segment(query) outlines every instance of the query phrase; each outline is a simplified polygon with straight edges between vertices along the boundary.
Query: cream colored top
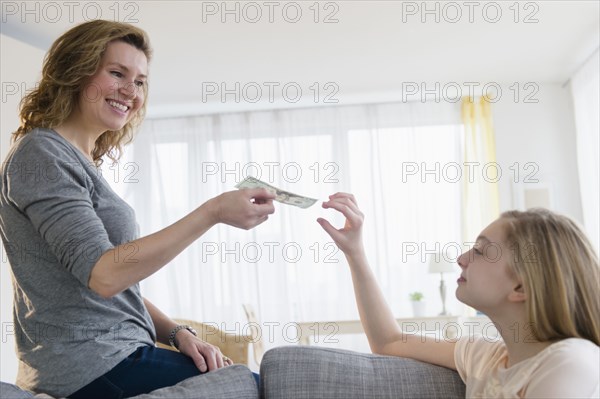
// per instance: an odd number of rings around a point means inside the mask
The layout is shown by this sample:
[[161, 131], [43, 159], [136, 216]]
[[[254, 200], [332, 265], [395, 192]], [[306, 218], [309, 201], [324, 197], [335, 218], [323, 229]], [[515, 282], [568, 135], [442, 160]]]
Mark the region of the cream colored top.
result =
[[600, 347], [587, 340], [575, 338], [566, 339], [549, 346], [534, 356], [507, 368], [506, 364], [508, 355], [504, 341], [494, 341], [480, 336], [470, 337], [466, 336], [460, 339], [455, 345], [455, 363], [460, 376], [466, 385], [466, 398], [477, 398], [599, 398], [600, 364]]

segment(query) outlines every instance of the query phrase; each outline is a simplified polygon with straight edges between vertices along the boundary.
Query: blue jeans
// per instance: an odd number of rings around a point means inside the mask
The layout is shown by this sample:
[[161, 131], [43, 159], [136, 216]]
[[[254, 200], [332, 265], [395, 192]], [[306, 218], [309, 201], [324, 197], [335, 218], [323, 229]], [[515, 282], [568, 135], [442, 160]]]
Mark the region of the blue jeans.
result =
[[[142, 346], [107, 373], [92, 382], [68, 397], [72, 399], [117, 399], [126, 398], [149, 392], [161, 388], [174, 385], [188, 378], [202, 374], [195, 365], [192, 359], [181, 353], [151, 346]], [[259, 380], [258, 374], [253, 374], [258, 384]]]

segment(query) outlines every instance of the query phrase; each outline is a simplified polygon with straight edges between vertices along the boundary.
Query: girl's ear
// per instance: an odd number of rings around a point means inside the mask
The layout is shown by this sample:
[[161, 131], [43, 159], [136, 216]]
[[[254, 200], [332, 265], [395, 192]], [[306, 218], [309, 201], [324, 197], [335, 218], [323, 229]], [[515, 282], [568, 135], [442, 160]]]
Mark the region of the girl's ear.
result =
[[518, 283], [508, 297], [509, 301], [514, 302], [523, 302], [527, 299], [527, 295], [525, 294], [523, 286], [521, 283]]

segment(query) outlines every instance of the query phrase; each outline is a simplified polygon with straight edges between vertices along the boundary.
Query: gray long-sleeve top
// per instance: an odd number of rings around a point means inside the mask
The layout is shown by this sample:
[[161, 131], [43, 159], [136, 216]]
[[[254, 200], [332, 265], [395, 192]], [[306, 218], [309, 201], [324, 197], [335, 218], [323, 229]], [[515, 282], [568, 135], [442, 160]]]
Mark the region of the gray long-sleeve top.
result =
[[[17, 382], [22, 388], [59, 397], [67, 396], [104, 374], [142, 345], [154, 345], [155, 330], [137, 284], [107, 300], [88, 288], [88, 282], [92, 269], [103, 253], [119, 245], [132, 241], [138, 237], [138, 229], [133, 209], [114, 193], [95, 166], [89, 162], [79, 150], [54, 131], [47, 129], [34, 129], [15, 144], [2, 164], [0, 187], [0, 232], [12, 271], [14, 292], [14, 326], [17, 354], [20, 361]], [[116, 255], [130, 261], [135, 261], [134, 245]]]

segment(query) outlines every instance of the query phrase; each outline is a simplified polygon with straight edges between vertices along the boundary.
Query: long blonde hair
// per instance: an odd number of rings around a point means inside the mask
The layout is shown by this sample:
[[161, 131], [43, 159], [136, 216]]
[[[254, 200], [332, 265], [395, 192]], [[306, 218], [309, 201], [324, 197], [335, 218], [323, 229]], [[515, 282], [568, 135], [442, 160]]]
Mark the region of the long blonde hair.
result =
[[[149, 61], [152, 53], [148, 37], [144, 31], [130, 24], [101, 20], [93, 20], [79, 25], [69, 30], [55, 41], [45, 56], [41, 79], [37, 87], [22, 99], [20, 105], [21, 126], [12, 134], [14, 142], [36, 128], [51, 128], [62, 124], [76, 108], [87, 80], [97, 72], [108, 43], [115, 41], [123, 41], [133, 46], [144, 53]], [[145, 115], [148, 90], [144, 84], [144, 104], [132, 119], [119, 131], [106, 131], [97, 140], [92, 153], [93, 161], [100, 165], [105, 154], [115, 162], [120, 157], [123, 145], [131, 142], [135, 130], [141, 123]]]
[[553, 341], [573, 337], [587, 339], [600, 346], [600, 303], [598, 299], [600, 284], [600, 268], [597, 255], [590, 242], [577, 224], [568, 218], [544, 209], [533, 209], [525, 212], [511, 211], [503, 213], [501, 217], [508, 221], [507, 228], [507, 244], [514, 254], [509, 262], [517, 275], [521, 278], [527, 298], [527, 310], [535, 338], [541, 341]]

